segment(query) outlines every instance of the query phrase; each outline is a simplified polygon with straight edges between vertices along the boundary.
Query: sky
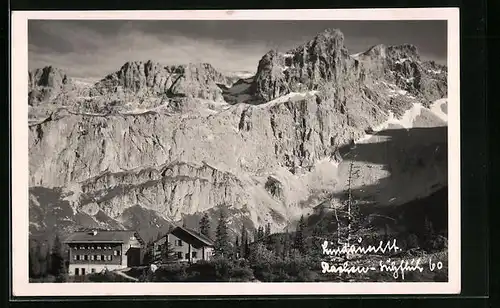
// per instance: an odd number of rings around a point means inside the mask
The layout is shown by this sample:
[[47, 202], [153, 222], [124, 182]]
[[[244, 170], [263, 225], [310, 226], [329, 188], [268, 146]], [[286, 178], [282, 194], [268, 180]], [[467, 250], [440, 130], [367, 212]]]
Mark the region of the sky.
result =
[[446, 64], [447, 46], [447, 21], [307, 21], [303, 20], [277, 21], [260, 20], [256, 21], [212, 20], [130, 20], [29, 20], [28, 25], [28, 64], [30, 70], [50, 65], [65, 70], [70, 77], [99, 79], [116, 71], [127, 61], [143, 61], [152, 60], [163, 64], [172, 65], [202, 62], [210, 63], [218, 70], [225, 73], [238, 72], [255, 72], [259, 61], [263, 55], [273, 48], [283, 52], [305, 43], [319, 33], [328, 28], [337, 28], [343, 32], [345, 45], [352, 54], [363, 51], [376, 44], [394, 45], [407, 43], [416, 45], [422, 58]]

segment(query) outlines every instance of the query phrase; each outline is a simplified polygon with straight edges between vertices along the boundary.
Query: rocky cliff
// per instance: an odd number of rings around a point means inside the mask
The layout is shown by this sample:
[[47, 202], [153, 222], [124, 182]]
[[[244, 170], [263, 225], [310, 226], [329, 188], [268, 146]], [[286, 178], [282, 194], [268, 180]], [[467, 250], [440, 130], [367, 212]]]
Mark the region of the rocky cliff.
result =
[[[231, 213], [231, 226], [236, 230], [244, 224], [251, 228], [272, 221], [274, 230], [280, 230], [336, 193], [341, 194], [347, 181], [346, 167], [354, 152], [362, 175], [355, 185], [361, 190], [365, 187], [382, 202], [388, 202], [400, 192], [397, 203], [427, 194], [446, 183], [446, 134], [427, 130], [424, 135], [437, 136], [432, 138], [408, 131], [417, 128], [446, 127], [445, 100], [433, 105], [429, 102], [446, 96], [446, 68], [430, 62], [422, 62], [415, 47], [410, 45], [387, 47], [378, 45], [359, 55], [350, 55], [344, 46], [342, 32], [329, 29], [308, 42], [286, 53], [270, 52], [259, 61], [256, 77], [234, 83], [207, 64], [164, 66], [150, 61], [129, 63], [90, 87], [88, 98], [76, 97], [72, 104], [58, 100], [49, 115], [32, 122], [29, 129], [31, 207], [31, 232], [43, 232], [42, 217], [57, 216], [61, 225], [85, 225], [150, 227], [154, 224], [183, 220], [195, 223], [201, 212], [208, 211], [216, 216], [216, 207], [222, 206]], [[53, 77], [51, 81], [44, 81], [43, 86], [57, 91], [67, 83], [68, 78]], [[63, 216], [54, 214], [52, 204], [66, 209]], [[48, 189], [52, 197], [46, 199]]]

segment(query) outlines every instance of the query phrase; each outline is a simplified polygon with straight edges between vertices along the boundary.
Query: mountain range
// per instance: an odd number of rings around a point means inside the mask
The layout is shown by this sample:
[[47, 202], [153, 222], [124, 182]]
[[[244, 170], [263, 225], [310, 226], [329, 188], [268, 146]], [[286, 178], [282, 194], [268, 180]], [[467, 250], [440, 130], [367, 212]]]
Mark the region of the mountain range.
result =
[[236, 233], [244, 225], [250, 229], [269, 223], [274, 232], [293, 227], [300, 216], [318, 215], [318, 208], [342, 206], [348, 180], [350, 163], [354, 162], [357, 173], [351, 184], [356, 198], [369, 201], [376, 207], [396, 207], [433, 194], [447, 186], [447, 67], [434, 62], [422, 60], [416, 47], [410, 44], [395, 46], [377, 45], [360, 54], [350, 54], [344, 45], [344, 36], [338, 29], [327, 29], [303, 44], [285, 52], [271, 50], [258, 61], [255, 75], [223, 74], [207, 62], [173, 66], [151, 60], [130, 62], [98, 81], [70, 77], [61, 69], [50, 66], [29, 71], [29, 165], [30, 235], [34, 237], [55, 232], [67, 233], [80, 228], [135, 229], [149, 235], [181, 221], [194, 229], [204, 212], [210, 213], [214, 230], [219, 208], [228, 212], [230, 229]]

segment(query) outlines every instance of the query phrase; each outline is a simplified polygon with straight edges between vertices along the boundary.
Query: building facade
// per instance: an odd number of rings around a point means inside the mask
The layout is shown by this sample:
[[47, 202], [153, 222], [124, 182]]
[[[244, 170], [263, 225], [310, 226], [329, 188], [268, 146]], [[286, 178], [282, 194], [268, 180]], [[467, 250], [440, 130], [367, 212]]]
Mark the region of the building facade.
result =
[[[210, 260], [213, 254], [214, 244], [212, 240], [205, 236], [193, 230], [183, 227], [176, 227], [163, 237], [153, 243], [152, 250], [153, 260], [157, 260], [164, 263], [170, 261], [176, 261], [194, 263], [200, 260]], [[170, 245], [170, 251], [174, 257], [167, 261], [166, 256], [161, 255], [164, 251], [163, 249], [164, 245]]]
[[79, 276], [88, 274], [101, 272], [104, 270], [115, 270], [140, 265], [141, 261], [141, 250], [144, 246], [144, 242], [137, 232], [120, 230], [112, 231], [95, 231], [77, 232], [70, 235], [64, 242], [68, 247], [68, 254], [69, 266], [68, 271], [69, 275]]

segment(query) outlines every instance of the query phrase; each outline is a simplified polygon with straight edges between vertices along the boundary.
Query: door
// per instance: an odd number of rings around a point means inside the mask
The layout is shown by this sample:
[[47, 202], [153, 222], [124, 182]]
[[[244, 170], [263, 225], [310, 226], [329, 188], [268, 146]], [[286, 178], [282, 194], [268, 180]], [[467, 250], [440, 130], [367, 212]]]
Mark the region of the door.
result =
[[75, 275], [78, 276], [79, 276], [79, 268], [75, 268]]
[[85, 272], [85, 268], [81, 268], [82, 276], [86, 274]]

